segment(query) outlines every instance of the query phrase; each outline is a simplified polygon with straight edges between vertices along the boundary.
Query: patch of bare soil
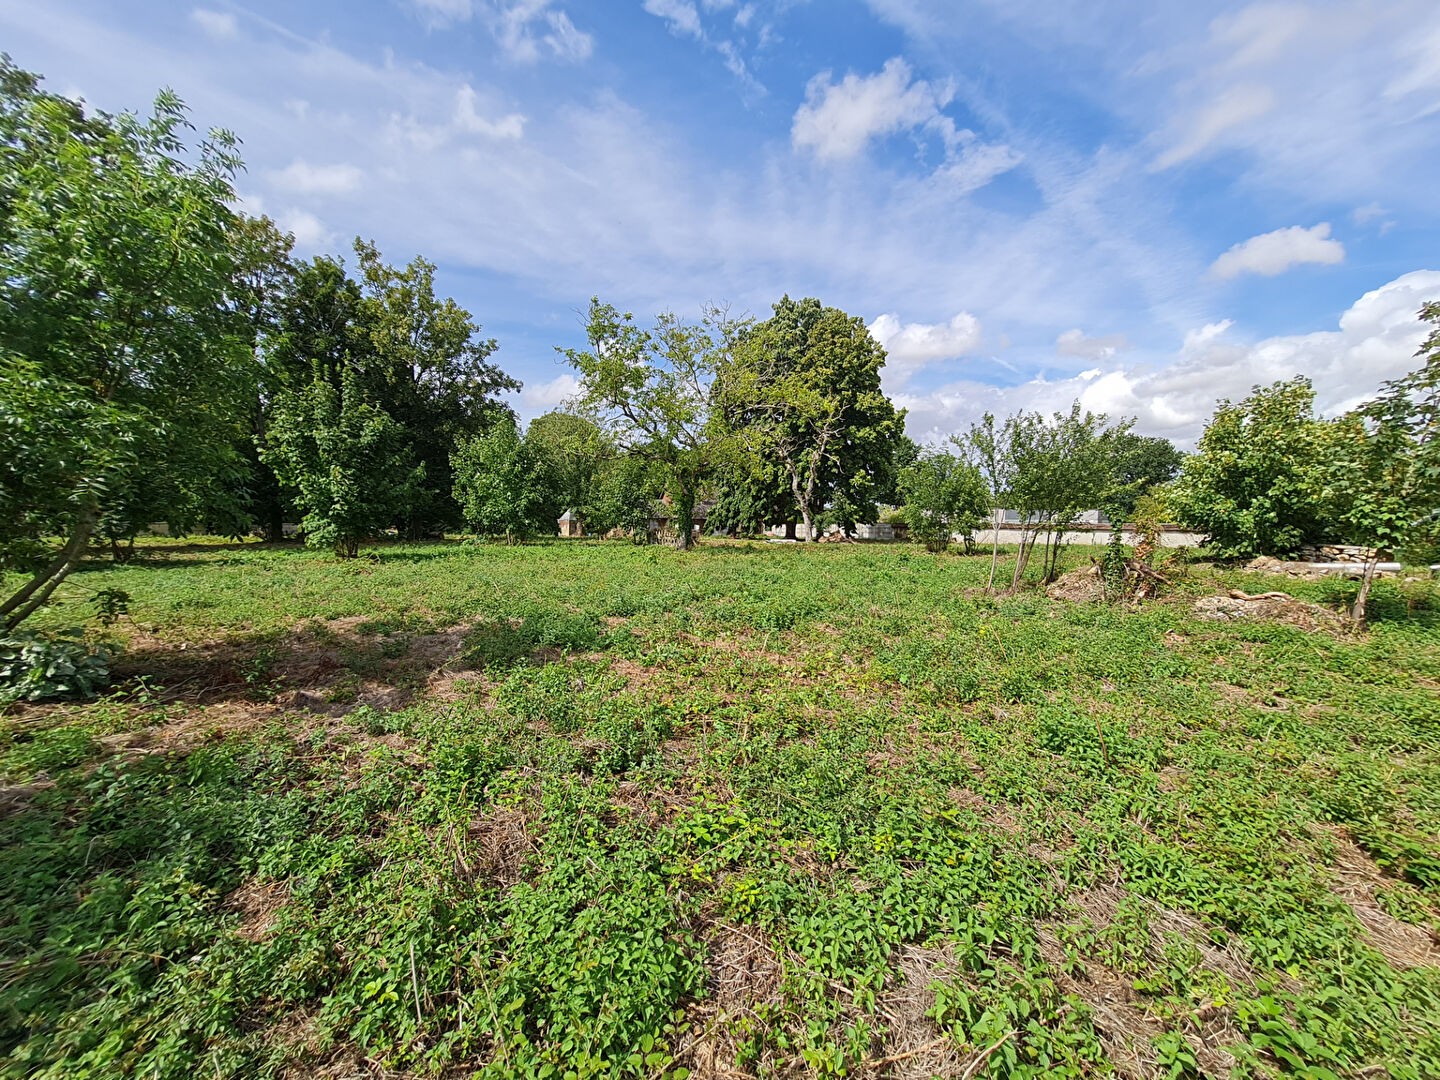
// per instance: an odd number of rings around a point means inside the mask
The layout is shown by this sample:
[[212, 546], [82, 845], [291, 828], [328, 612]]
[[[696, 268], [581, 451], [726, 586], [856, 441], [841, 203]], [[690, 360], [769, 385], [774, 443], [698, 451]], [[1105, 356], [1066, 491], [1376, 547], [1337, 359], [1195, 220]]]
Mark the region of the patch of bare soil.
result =
[[452, 830], [449, 837], [458, 873], [469, 881], [483, 876], [504, 889], [514, 885], [523, 879], [526, 861], [539, 850], [530, 831], [530, 818], [521, 810], [516, 808], [496, 807], [472, 823], [462, 837]]
[[897, 972], [876, 1000], [876, 1009], [887, 1025], [880, 1051], [864, 1064], [869, 1072], [903, 1080], [924, 1080], [933, 1076], [956, 1077], [962, 1075], [972, 1054], [954, 1044], [928, 1014], [934, 1008], [936, 997], [933, 985], [950, 977], [955, 969], [954, 956], [947, 946], [934, 947], [903, 945], [892, 962]]
[[[1092, 1021], [1110, 1060], [1120, 1075], [1147, 1080], [1170, 1075], [1153, 1055], [1152, 1040], [1167, 1029], [1149, 1000], [1135, 990], [1132, 979], [1091, 958], [1082, 958], [1083, 973], [1071, 973], [1055, 925], [1040, 928], [1041, 953], [1056, 972], [1056, 983], [1064, 993], [1080, 999], [1091, 1012]], [[1148, 918], [1148, 942], [1144, 958], [1153, 965], [1162, 962], [1167, 939], [1180, 938], [1196, 949], [1202, 959], [1196, 967], [1223, 977], [1232, 987], [1254, 987], [1257, 977], [1241, 943], [1231, 939], [1217, 946], [1203, 923], [1193, 916], [1143, 900]], [[1203, 1076], [1230, 1075], [1236, 1063], [1227, 1047], [1242, 1040], [1229, 1008], [1209, 1005], [1195, 1011], [1182, 1034], [1194, 1052]], [[1126, 891], [1117, 883], [1104, 883], [1067, 897], [1067, 901], [1095, 928], [1101, 931], [1114, 923]]]
[[1252, 595], [1233, 590], [1227, 594], [1203, 597], [1195, 601], [1194, 610], [1198, 618], [1205, 621], [1228, 622], [1255, 620], [1278, 621], [1312, 631], [1345, 632], [1348, 624], [1340, 614], [1323, 606], [1299, 600], [1284, 593], [1274, 592]]
[[[706, 945], [707, 997], [691, 1006], [689, 1031], [677, 1048], [677, 1063], [688, 1067], [695, 1080], [720, 1080], [751, 1075], [735, 1069], [733, 1063], [749, 1029], [768, 1026], [769, 1020], [759, 1017], [759, 1010], [776, 1008], [783, 1002], [784, 963], [766, 934], [755, 928], [718, 922], [707, 928]], [[763, 1060], [755, 1063], [755, 1073], [775, 1074], [784, 1062]]]
[[257, 943], [265, 941], [273, 931], [277, 914], [289, 898], [289, 888], [284, 882], [266, 882], [251, 877], [224, 899], [224, 908], [239, 915], [240, 922], [235, 929], [237, 934], [248, 942]]
[[1429, 928], [1401, 921], [1380, 906], [1377, 896], [1379, 890], [1392, 883], [1378, 866], [1349, 836], [1338, 830], [1329, 832], [1336, 849], [1332, 889], [1351, 909], [1362, 926], [1366, 941], [1384, 956], [1394, 968], [1440, 966], [1440, 942]]
[[947, 795], [958, 807], [973, 812], [985, 823], [1005, 833], [1015, 833], [1020, 827], [1018, 818], [1008, 808], [990, 802], [969, 789], [955, 786], [948, 789]]
[[1098, 566], [1091, 566], [1067, 572], [1048, 585], [1045, 591], [1050, 598], [1072, 602], [1099, 602], [1105, 599], [1104, 585], [1101, 579]]

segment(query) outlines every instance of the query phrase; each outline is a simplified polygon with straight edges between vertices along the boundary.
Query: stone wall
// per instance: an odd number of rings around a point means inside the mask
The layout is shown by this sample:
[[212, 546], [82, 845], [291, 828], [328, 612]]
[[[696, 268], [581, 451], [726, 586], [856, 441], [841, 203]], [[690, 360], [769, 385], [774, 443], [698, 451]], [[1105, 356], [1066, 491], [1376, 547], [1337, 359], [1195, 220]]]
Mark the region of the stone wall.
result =
[[1353, 545], [1307, 545], [1299, 550], [1296, 557], [1299, 561], [1321, 563], [1364, 563], [1374, 556], [1374, 549], [1368, 547]]

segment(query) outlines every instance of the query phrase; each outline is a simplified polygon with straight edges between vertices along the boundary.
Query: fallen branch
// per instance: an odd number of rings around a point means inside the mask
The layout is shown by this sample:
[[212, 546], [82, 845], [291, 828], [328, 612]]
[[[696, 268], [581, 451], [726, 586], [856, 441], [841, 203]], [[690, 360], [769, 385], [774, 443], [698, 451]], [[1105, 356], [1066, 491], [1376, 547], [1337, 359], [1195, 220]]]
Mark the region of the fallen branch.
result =
[[1228, 591], [1228, 596], [1233, 599], [1245, 601], [1275, 600], [1286, 601], [1295, 599], [1291, 595], [1283, 592], [1273, 591], [1260, 594], [1248, 594], [1242, 591], [1233, 589]]

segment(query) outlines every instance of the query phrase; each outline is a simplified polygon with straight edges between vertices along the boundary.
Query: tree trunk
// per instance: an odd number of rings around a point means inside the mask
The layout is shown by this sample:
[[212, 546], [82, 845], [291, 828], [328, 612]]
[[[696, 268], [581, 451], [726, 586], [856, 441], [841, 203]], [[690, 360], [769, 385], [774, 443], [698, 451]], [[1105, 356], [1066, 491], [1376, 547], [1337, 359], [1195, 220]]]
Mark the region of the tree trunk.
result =
[[1012, 578], [1011, 591], [1018, 589], [1032, 552], [1035, 541], [1038, 536], [1038, 531], [1032, 531], [1028, 525], [1022, 525], [1022, 535], [1015, 568]]
[[806, 540], [812, 542], [816, 540], [812, 518], [808, 506], [802, 504], [800, 508], [803, 521], [806, 533]]
[[91, 495], [77, 517], [70, 538], [57, 557], [34, 575], [30, 581], [0, 605], [0, 618], [6, 631], [13, 630], [48, 600], [55, 590], [83, 559], [99, 516], [98, 501]]
[[989, 576], [986, 588], [988, 592], [993, 592], [998, 563], [998, 536], [1002, 515], [1000, 510], [996, 509], [992, 513], [992, 558], [989, 571]]
[[1355, 600], [1350, 613], [1352, 628], [1359, 630], [1366, 629], [1366, 609], [1368, 598], [1375, 575], [1380, 553], [1378, 548], [1372, 550], [1366, 561], [1360, 589]]

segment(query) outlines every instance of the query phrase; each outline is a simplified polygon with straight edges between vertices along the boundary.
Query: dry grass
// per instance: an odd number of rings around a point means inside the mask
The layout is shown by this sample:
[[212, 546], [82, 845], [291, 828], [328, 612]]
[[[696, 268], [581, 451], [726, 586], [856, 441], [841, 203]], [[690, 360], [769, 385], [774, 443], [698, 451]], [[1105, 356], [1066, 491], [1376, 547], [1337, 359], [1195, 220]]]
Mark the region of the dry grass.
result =
[[1440, 967], [1440, 943], [1430, 928], [1401, 921], [1380, 906], [1376, 894], [1391, 882], [1369, 856], [1345, 833], [1335, 830], [1330, 833], [1336, 851], [1332, 889], [1350, 908], [1362, 926], [1365, 938], [1395, 968], [1407, 968], [1427, 966]]

